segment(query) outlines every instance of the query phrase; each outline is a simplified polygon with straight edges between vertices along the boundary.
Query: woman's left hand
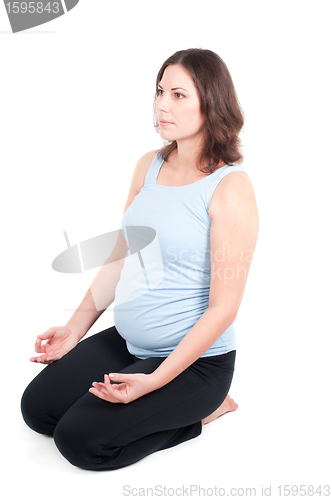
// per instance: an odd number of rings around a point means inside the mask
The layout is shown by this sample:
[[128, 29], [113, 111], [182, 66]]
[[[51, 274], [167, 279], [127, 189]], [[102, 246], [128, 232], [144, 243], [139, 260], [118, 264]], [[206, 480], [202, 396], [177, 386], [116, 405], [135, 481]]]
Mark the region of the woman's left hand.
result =
[[[126, 374], [119, 373], [115, 374], [104, 375], [104, 383], [93, 382], [92, 387], [88, 391], [100, 398], [113, 403], [122, 403], [127, 404], [152, 391], [155, 390], [150, 375], [144, 374]], [[110, 380], [118, 383], [111, 385]]]

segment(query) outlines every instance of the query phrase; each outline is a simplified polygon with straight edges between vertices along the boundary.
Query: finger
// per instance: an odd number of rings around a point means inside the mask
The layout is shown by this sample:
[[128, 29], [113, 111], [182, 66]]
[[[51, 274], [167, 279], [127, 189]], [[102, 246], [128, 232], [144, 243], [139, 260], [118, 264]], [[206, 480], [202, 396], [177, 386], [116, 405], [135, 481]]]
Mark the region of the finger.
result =
[[113, 389], [111, 382], [110, 384], [110, 379], [108, 375], [106, 373], [104, 376], [104, 382], [103, 386], [107, 393], [107, 394], [112, 395], [113, 391], [112, 389]]
[[121, 382], [130, 383], [132, 380], [132, 376], [131, 374], [115, 373], [111, 373], [107, 375], [112, 381], [117, 382]]
[[53, 360], [51, 359], [49, 359], [43, 356], [39, 356], [35, 357], [31, 357], [29, 361], [43, 364], [49, 364], [53, 362]]
[[51, 363], [51, 362], [59, 360], [65, 354], [63, 350], [59, 348], [55, 348], [51, 346], [46, 342], [39, 351], [41, 354], [38, 358], [40, 363], [41, 362], [47, 364]]
[[58, 359], [59, 359], [59, 353], [49, 352], [45, 351], [47, 352], [38, 357], [40, 363], [49, 364]]
[[124, 383], [122, 384], [116, 384], [112, 385], [108, 388], [107, 389], [110, 396], [110, 397], [115, 398], [116, 401], [121, 402], [125, 402], [128, 396], [128, 385]]
[[101, 392], [106, 395], [108, 394], [108, 393], [103, 383], [93, 382], [92, 385], [94, 388], [100, 392]]
[[45, 347], [46, 346], [42, 345], [41, 340], [37, 339], [35, 343], [35, 352], [40, 353], [45, 353]]
[[[112, 384], [111, 385], [109, 376], [106, 373], [104, 376], [104, 381], [103, 388], [105, 392], [106, 392], [108, 396], [108, 400], [112, 402], [122, 402], [122, 398], [120, 397], [119, 399], [118, 395], [122, 393], [118, 391], [120, 386], [125, 387], [128, 385], [123, 383], [120, 384], [116, 383], [117, 384]], [[125, 389], [124, 393], [128, 392]]]
[[40, 356], [33, 356], [35, 357], [31, 357], [30, 360], [32, 362], [38, 362], [36, 363], [40, 362]]
[[108, 375], [108, 378], [117, 383], [115, 384], [110, 385], [113, 391], [117, 391], [123, 395], [123, 396], [127, 396], [134, 379], [133, 380], [133, 375], [135, 378], [135, 375], [131, 374], [113, 373]]
[[113, 388], [117, 387], [118, 383], [118, 382], [115, 384], [111, 384], [110, 376], [107, 374], [105, 374], [104, 377], [104, 384], [106, 388], [109, 387]]
[[91, 393], [97, 397], [101, 399], [104, 399], [105, 401], [105, 395], [99, 391], [99, 390], [94, 387], [90, 387], [92, 388], [89, 388], [89, 392]]
[[97, 388], [99, 388], [104, 387], [104, 383], [98, 382], [93, 382], [92, 385], [93, 386]]
[[90, 388], [95, 390], [95, 392], [102, 393], [103, 393], [103, 392], [102, 388], [95, 383], [94, 383], [92, 387]]
[[43, 364], [48, 364], [51, 362], [45, 357], [47, 356], [41, 356], [37, 357], [37, 362]]
[[89, 392], [103, 400], [104, 400], [108, 402], [115, 403], [120, 402], [107, 393], [105, 394], [94, 387], [90, 387]]
[[127, 392], [128, 390], [129, 385], [126, 383], [118, 383], [116, 384], [112, 384], [111, 386], [111, 390], [114, 391]]
[[47, 331], [40, 335], [37, 335], [37, 338], [43, 340], [45, 340], [53, 337], [56, 331], [56, 328], [54, 327], [52, 327], [47, 330]]
[[113, 394], [113, 392], [123, 388], [126, 387], [127, 387], [127, 383], [121, 383], [119, 382], [112, 384], [111, 383], [109, 375], [105, 374], [104, 377], [104, 383], [103, 385], [107, 391], [111, 394]]

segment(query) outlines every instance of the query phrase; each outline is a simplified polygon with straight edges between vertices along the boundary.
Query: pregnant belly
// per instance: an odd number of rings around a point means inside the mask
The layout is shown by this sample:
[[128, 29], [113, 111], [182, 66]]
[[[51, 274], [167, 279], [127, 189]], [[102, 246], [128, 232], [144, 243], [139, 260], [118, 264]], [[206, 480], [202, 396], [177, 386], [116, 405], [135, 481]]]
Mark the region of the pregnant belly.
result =
[[114, 322], [117, 329], [121, 336], [132, 345], [144, 349], [150, 349], [167, 348], [178, 344], [199, 319], [206, 309], [208, 305], [208, 299], [203, 301], [198, 297], [191, 297], [175, 298], [170, 294], [160, 290], [155, 290], [133, 300], [117, 305], [115, 300], [114, 307]]

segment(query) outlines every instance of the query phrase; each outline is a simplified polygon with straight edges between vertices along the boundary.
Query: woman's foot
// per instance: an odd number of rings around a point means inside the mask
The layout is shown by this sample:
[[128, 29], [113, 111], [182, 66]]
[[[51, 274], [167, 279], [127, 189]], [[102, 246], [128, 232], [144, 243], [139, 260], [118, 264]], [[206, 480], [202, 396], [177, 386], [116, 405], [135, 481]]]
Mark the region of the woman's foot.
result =
[[223, 402], [219, 408], [213, 412], [213, 413], [202, 420], [202, 425], [204, 425], [211, 422], [212, 421], [228, 412], [235, 411], [238, 407], [237, 403], [227, 395], [226, 399]]

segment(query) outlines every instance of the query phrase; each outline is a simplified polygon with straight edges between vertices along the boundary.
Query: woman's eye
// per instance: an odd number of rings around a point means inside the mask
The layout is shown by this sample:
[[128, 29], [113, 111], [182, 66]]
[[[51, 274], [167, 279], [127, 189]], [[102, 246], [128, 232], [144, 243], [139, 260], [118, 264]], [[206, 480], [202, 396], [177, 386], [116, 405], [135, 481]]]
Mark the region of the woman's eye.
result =
[[[176, 92], [176, 93], [173, 94], [176, 99], [180, 99], [184, 98], [184, 95], [181, 94]], [[159, 96], [165, 95], [163, 94], [165, 93], [163, 89], [158, 88], [157, 93], [158, 97]]]

